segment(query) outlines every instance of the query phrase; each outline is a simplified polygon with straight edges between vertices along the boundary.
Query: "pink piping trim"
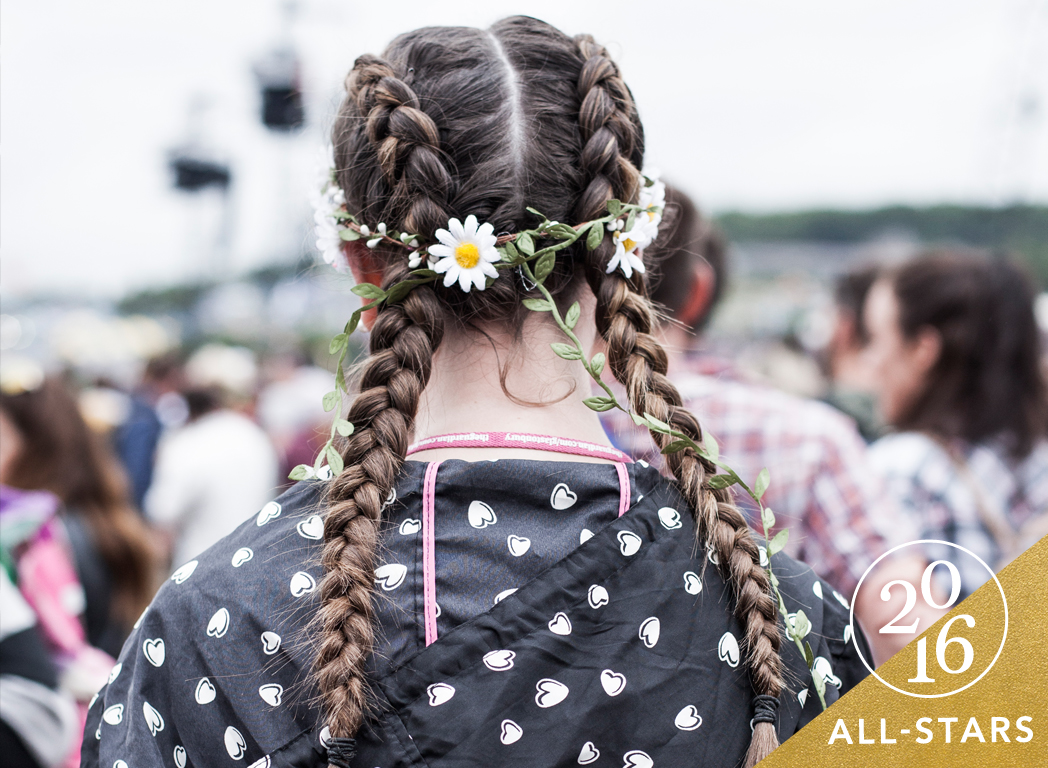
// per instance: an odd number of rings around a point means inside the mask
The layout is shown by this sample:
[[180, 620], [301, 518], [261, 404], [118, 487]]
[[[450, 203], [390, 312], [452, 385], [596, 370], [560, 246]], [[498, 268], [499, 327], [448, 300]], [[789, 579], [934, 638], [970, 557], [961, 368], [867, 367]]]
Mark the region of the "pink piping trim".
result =
[[427, 465], [424, 479], [423, 494], [422, 532], [423, 536], [423, 581], [425, 644], [427, 647], [437, 640], [437, 625], [435, 587], [435, 534], [434, 527], [435, 487], [437, 472], [440, 462], [432, 462]]
[[615, 465], [618, 475], [620, 490], [620, 502], [618, 516], [621, 517], [629, 509], [631, 500], [631, 486], [627, 469], [623, 463], [616, 463]]
[[632, 463], [632, 459], [626, 454], [612, 447], [563, 437], [511, 432], [471, 432], [435, 436], [423, 439], [409, 446], [407, 455], [433, 448], [512, 448], [539, 450], [607, 459], [618, 462]]

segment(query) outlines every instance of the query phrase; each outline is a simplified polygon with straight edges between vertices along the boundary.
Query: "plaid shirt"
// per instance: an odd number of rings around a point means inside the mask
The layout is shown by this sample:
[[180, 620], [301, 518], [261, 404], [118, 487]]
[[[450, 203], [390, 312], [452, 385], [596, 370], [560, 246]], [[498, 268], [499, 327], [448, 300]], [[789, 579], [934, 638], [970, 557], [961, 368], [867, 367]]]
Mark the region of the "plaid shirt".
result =
[[[715, 371], [708, 360], [689, 358], [685, 363], [690, 370], [670, 372], [671, 378], [682, 394], [685, 404], [719, 443], [722, 460], [751, 485], [762, 468], [768, 468], [772, 480], [763, 502], [776, 513], [777, 526], [791, 529], [786, 551], [807, 564], [849, 598], [863, 573], [878, 556], [894, 545], [917, 538], [916, 528], [905, 521], [869, 462], [866, 447], [852, 421], [824, 403], [801, 399], [776, 390], [731, 379], [725, 366]], [[618, 411], [608, 412], [604, 427], [617, 447], [651, 463], [662, 462], [646, 430], [637, 428], [627, 416]], [[756, 504], [739, 492], [735, 497], [755, 528], [760, 526]]]
[[[922, 434], [910, 432], [890, 435], [880, 439], [870, 449], [871, 460], [886, 479], [893, 494], [900, 500], [907, 515], [919, 523], [921, 538], [949, 541], [971, 550], [996, 571], [1003, 567], [1010, 559], [1048, 533], [1048, 441], [1041, 440], [1023, 461], [1013, 461], [1000, 446], [990, 444], [956, 445], [956, 457], [952, 457], [942, 445]], [[953, 562], [961, 573], [961, 597], [967, 596], [990, 578], [986, 570], [970, 558], [959, 556], [952, 547], [929, 547], [928, 558]], [[982, 520], [989, 512], [1014, 532], [1016, 549], [1006, 552]]]

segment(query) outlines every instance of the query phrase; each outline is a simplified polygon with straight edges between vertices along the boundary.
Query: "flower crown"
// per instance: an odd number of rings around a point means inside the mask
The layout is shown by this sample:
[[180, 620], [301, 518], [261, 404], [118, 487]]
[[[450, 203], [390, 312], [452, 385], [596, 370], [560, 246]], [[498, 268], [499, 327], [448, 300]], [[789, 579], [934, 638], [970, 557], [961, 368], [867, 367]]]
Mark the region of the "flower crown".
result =
[[[447, 227], [435, 230], [436, 243], [428, 243], [422, 235], [396, 231], [379, 222], [374, 228], [359, 221], [346, 210], [344, 192], [337, 184], [334, 168], [329, 168], [314, 204], [316, 245], [325, 260], [339, 271], [348, 271], [348, 265], [342, 246], [344, 242], [364, 239], [370, 249], [385, 241], [405, 250], [412, 277], [384, 291], [373, 286], [357, 285], [353, 291], [364, 298], [397, 302], [415, 285], [436, 281], [443, 274], [443, 285], [448, 288], [457, 283], [462, 291], [483, 290], [499, 277], [499, 268], [519, 267], [523, 263], [538, 260], [536, 271], [543, 271], [542, 259], [572, 244], [584, 236], [589, 250], [595, 250], [608, 232], [615, 242], [615, 251], [607, 266], [607, 274], [619, 268], [626, 277], [646, 271], [640, 253], [657, 238], [665, 201], [665, 186], [658, 178], [657, 172], [646, 171], [637, 205], [614, 200], [608, 202], [608, 215], [572, 226], [552, 221], [533, 208], [526, 209], [541, 220], [536, 228], [515, 233], [495, 235], [493, 224], [479, 222], [475, 215], [468, 215], [464, 222], [451, 217]], [[558, 243], [542, 248], [536, 246], [537, 241], [553, 239]]]

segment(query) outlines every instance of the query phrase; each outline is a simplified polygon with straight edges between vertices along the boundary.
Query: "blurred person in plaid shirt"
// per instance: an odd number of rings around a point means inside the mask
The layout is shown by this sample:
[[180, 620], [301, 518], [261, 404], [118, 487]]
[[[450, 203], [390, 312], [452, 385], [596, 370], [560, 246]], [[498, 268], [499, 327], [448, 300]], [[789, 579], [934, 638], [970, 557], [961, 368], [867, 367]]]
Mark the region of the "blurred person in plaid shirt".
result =
[[[852, 420], [830, 406], [742, 380], [729, 362], [698, 351], [698, 337], [724, 289], [727, 247], [724, 238], [709, 221], [702, 218], [692, 202], [681, 191], [667, 187], [666, 232], [660, 234], [651, 291], [653, 299], [667, 309], [670, 318], [659, 331], [670, 357], [669, 375], [684, 399], [684, 404], [719, 442], [721, 458], [750, 483], [765, 466], [772, 480], [763, 502], [776, 513], [778, 527], [791, 529], [786, 552], [807, 563], [837, 590], [839, 600], [847, 604], [866, 568], [891, 547], [919, 538], [917, 527], [907, 520], [868, 461], [866, 445]], [[901, 589], [892, 593], [890, 601], [882, 602], [879, 597], [881, 583], [864, 582], [856, 613], [866, 628], [878, 662], [886, 659], [912, 638], [908, 635], [882, 635], [876, 631], [901, 611]], [[659, 466], [661, 458], [647, 433], [621, 411], [607, 411], [603, 425], [616, 446], [637, 458]], [[917, 585], [926, 562], [922, 557], [898, 557], [891, 569], [891, 579], [903, 578]], [[743, 493], [735, 498], [755, 526], [759, 519], [757, 508]], [[925, 606], [921, 626], [926, 627], [940, 615]]]

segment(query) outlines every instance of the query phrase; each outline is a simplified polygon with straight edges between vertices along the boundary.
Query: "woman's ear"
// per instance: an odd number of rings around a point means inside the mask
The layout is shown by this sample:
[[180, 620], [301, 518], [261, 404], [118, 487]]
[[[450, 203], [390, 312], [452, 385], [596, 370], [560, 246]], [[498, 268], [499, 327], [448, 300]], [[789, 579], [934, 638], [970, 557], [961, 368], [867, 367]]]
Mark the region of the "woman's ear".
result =
[[[381, 287], [384, 272], [380, 263], [376, 258], [372, 250], [367, 247], [365, 241], [363, 239], [347, 242], [343, 246], [347, 261], [356, 283], [369, 283]], [[369, 332], [377, 314], [377, 309], [369, 309], [361, 315], [361, 322]], [[362, 299], [362, 303], [366, 306], [371, 303], [371, 299]]]
[[928, 374], [938, 362], [942, 351], [942, 335], [935, 327], [925, 326], [919, 330], [912, 344], [913, 360], [923, 374]]

